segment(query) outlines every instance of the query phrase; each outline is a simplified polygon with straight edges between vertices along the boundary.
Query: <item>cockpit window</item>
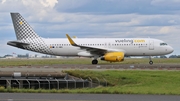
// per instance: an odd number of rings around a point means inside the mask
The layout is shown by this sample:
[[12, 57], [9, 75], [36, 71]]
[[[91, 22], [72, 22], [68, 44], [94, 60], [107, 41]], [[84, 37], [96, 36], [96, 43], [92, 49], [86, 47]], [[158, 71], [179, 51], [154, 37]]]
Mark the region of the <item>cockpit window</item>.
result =
[[160, 46], [164, 46], [168, 44], [166, 43], [160, 43]]

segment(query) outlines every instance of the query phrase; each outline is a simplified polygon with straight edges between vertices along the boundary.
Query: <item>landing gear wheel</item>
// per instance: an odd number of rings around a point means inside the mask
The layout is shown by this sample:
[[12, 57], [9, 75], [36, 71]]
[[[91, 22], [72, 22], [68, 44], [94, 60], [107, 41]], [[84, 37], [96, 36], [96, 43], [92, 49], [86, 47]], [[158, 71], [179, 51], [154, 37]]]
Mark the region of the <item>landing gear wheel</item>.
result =
[[92, 64], [97, 64], [98, 62], [98, 60], [92, 60]]
[[153, 61], [149, 61], [149, 64], [152, 65], [153, 63]]

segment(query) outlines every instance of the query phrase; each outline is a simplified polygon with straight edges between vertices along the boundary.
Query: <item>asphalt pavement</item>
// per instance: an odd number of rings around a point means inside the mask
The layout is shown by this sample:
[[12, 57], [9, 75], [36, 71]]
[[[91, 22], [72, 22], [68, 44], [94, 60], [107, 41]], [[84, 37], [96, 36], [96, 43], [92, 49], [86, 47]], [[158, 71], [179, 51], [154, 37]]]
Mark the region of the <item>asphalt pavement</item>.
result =
[[136, 95], [118, 94], [67, 94], [53, 93], [55, 94], [49, 93], [0, 93], [0, 101], [180, 101], [180, 96], [176, 95]]

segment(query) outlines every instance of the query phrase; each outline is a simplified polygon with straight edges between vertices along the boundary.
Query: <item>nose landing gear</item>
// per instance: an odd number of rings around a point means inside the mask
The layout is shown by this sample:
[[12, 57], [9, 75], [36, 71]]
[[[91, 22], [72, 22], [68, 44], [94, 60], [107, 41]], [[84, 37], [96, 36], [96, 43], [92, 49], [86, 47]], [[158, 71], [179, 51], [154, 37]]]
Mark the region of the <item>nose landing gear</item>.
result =
[[149, 64], [152, 65], [153, 63], [153, 62], [151, 58], [151, 56], [149, 56], [149, 61], [150, 59]]
[[149, 64], [152, 65], [153, 63], [153, 61], [149, 61]]

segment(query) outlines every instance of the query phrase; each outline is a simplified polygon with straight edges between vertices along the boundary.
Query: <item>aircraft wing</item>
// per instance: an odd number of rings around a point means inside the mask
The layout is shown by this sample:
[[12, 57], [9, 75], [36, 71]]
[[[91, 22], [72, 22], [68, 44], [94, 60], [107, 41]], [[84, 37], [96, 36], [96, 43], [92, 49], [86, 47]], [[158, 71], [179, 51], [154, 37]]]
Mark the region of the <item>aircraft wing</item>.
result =
[[92, 54], [101, 55], [101, 56], [108, 52], [124, 52], [125, 54], [125, 51], [123, 50], [117, 49], [113, 49], [100, 47], [96, 47], [84, 46], [79, 45], [74, 42], [68, 34], [66, 34], [67, 37], [71, 45], [76, 47], [80, 47], [80, 48], [90, 52]]

